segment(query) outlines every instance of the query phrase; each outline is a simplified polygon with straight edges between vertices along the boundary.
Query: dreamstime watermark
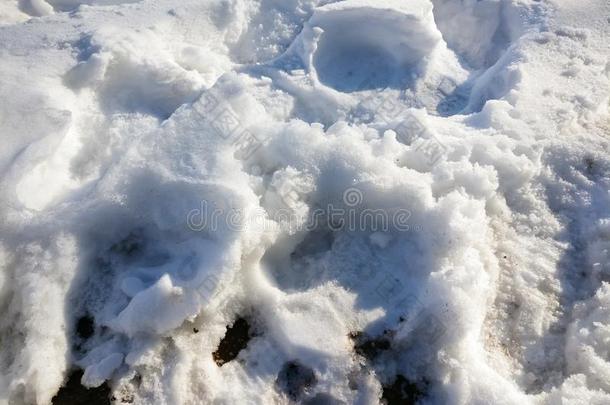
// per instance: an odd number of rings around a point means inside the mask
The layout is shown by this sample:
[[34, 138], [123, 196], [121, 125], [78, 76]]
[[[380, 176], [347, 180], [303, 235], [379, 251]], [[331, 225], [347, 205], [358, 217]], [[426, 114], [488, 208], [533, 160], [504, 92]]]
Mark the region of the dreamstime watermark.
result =
[[370, 268], [365, 271], [356, 270], [355, 275], [345, 287], [360, 294], [372, 288], [372, 292], [376, 295], [388, 313], [398, 315], [398, 322], [401, 327], [398, 338], [416, 344], [420, 347], [433, 345], [449, 331], [449, 325], [456, 324], [458, 317], [449, 307], [449, 302], [441, 303], [434, 306], [427, 306], [423, 304], [416, 294], [412, 293], [400, 280], [387, 270], [379, 272], [375, 269]]
[[345, 190], [342, 196], [342, 203], [338, 204], [329, 203], [323, 208], [312, 209], [306, 217], [295, 214], [291, 209], [278, 209], [271, 215], [261, 209], [246, 216], [246, 210], [240, 208], [222, 207], [204, 200], [200, 201], [200, 206], [188, 212], [185, 222], [189, 230], [200, 232], [215, 232], [224, 230], [235, 231], [246, 229], [251, 226], [256, 228], [267, 227], [274, 228], [278, 226], [295, 231], [303, 230], [328, 229], [335, 231], [344, 230], [354, 232], [359, 231], [380, 232], [420, 230], [411, 224], [412, 211], [404, 208], [384, 209], [363, 207], [363, 193], [358, 189], [353, 187]]
[[231, 143], [235, 149], [234, 155], [237, 159], [242, 160], [248, 159], [263, 143], [261, 139], [243, 125], [238, 116], [228, 103], [220, 101], [218, 97], [211, 91], [206, 91], [193, 106], [195, 111], [212, 130], [215, 134]]
[[377, 286], [375, 290], [380, 297], [388, 302], [394, 299], [396, 303], [392, 306], [397, 312], [401, 313], [400, 320], [402, 324], [406, 325], [409, 332], [407, 337], [409, 341], [415, 341], [419, 343], [432, 344], [439, 340], [448, 331], [448, 325], [457, 320], [456, 314], [450, 310], [448, 304], [440, 305], [444, 309], [426, 307], [413, 293], [406, 293], [403, 284], [397, 279], [388, 274]]
[[189, 286], [189, 290], [193, 291], [204, 305], [212, 305], [220, 311], [225, 311], [229, 306], [231, 296], [226, 294], [222, 294], [229, 285], [227, 281], [222, 279], [220, 274], [203, 272], [200, 260], [194, 252], [180, 260], [172, 274], [175, 276], [178, 282]]
[[[374, 91], [358, 104], [357, 109], [363, 112], [366, 117], [370, 120], [376, 119], [394, 131], [399, 142], [411, 146], [425, 158], [425, 162], [431, 167], [441, 160], [446, 154], [448, 149], [430, 129], [407, 107], [396, 99], [390, 94], [380, 91]], [[447, 78], [443, 78], [439, 84], [439, 90], [442, 94], [449, 93], [455, 89], [457, 85]], [[359, 87], [366, 90], [369, 80], [365, 80]]]
[[[420, 349], [424, 347], [430, 347], [440, 340], [459, 319], [455, 312], [451, 310], [448, 302], [438, 302], [434, 305], [426, 305], [419, 299], [423, 296], [415, 293], [396, 277], [394, 273], [386, 269], [368, 265], [354, 267], [349, 278], [341, 283], [346, 289], [361, 295], [376, 297], [377, 303], [383, 307], [388, 315], [396, 318], [397, 329], [392, 333], [396, 338], [410, 346], [414, 345]], [[311, 278], [302, 282], [299, 287], [305, 291], [315, 286], [315, 278]]]

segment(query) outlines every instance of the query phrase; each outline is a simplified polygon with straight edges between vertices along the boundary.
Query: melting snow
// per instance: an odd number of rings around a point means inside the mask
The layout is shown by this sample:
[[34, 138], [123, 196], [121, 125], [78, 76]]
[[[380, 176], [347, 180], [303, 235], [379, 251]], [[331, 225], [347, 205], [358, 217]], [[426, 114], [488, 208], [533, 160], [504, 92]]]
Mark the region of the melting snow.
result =
[[0, 347], [0, 404], [60, 404], [72, 395], [145, 404], [244, 403], [363, 404], [391, 403], [610, 404], [610, 256], [609, 5], [605, 1], [463, 0], [284, 0], [140, 0], [4, 0], [0, 7]]

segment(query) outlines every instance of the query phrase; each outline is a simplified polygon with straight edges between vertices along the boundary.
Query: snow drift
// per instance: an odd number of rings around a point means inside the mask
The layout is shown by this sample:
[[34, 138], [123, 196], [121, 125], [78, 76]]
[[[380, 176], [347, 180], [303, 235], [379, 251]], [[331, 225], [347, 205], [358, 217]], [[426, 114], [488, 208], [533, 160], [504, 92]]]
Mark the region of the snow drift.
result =
[[610, 400], [608, 344], [609, 328], [610, 167], [608, 135], [609, 71], [604, 3], [593, 0], [579, 13], [563, 2], [495, 1], [246, 1], [31, 1], [0, 5], [0, 135], [4, 143], [0, 155], [0, 404], [58, 404], [81, 384], [102, 397], [141, 404], [238, 403], [370, 404], [385, 403], [606, 403]]

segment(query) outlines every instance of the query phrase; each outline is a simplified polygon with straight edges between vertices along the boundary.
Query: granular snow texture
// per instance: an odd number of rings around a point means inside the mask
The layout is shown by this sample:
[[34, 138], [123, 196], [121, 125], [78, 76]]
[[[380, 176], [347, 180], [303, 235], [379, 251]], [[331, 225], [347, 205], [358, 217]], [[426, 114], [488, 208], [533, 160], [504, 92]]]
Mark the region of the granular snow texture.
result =
[[42, 0], [0, 0], [0, 405], [117, 404], [610, 404], [610, 3], [603, 0]]

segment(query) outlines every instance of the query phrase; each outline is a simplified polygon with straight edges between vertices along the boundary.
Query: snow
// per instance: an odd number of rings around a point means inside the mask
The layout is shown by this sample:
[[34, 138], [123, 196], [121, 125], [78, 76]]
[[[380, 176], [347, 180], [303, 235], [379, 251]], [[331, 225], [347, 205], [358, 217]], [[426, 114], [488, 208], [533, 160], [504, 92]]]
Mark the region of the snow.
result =
[[[393, 383], [403, 380], [418, 387], [420, 403], [599, 404], [610, 403], [610, 120], [609, 5], [605, 1], [455, 0], [324, 0], [94, 1], [8, 0], [0, 4], [0, 262], [0, 404], [50, 404], [76, 368], [85, 371], [80, 382], [91, 389], [108, 383], [115, 398], [128, 398], [137, 404], [240, 403], [317, 403], [376, 404], [385, 399]], [[219, 365], [213, 357], [230, 326], [243, 317], [251, 327], [250, 339], [236, 358]], [[93, 319], [92, 335], [84, 335], [77, 325], [84, 316]]]

